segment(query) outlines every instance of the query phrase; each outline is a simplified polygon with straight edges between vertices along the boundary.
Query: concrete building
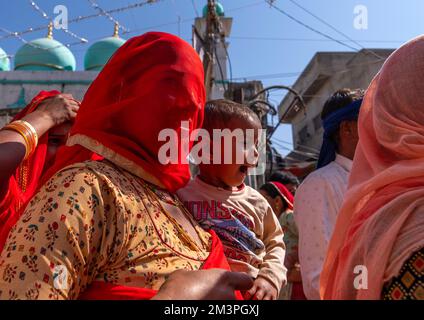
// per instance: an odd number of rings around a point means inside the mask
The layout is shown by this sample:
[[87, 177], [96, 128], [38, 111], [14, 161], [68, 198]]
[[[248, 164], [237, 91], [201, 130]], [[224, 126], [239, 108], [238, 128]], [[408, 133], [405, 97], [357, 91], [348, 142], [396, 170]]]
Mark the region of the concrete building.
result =
[[292, 87], [302, 96], [305, 103], [304, 109], [291, 93], [287, 94], [279, 106], [280, 115], [289, 110], [283, 122], [292, 125], [292, 131], [294, 151], [286, 157], [287, 168], [302, 161], [301, 166], [305, 168], [312, 168], [322, 143], [323, 130], [320, 115], [323, 106], [328, 97], [337, 90], [343, 88], [359, 88], [366, 89], [386, 59], [394, 51], [390, 49], [371, 49], [375, 54], [370, 53], [370, 49], [364, 49], [358, 52], [317, 52]]

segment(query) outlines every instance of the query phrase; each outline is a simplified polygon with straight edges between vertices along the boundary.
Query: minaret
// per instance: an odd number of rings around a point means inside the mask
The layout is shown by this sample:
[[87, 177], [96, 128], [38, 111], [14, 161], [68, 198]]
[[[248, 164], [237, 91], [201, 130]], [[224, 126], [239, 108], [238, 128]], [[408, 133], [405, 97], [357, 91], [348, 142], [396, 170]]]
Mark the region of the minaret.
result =
[[[228, 50], [229, 43], [225, 39], [230, 36], [233, 18], [225, 17], [224, 11], [222, 5], [218, 2], [209, 0], [203, 11], [203, 16], [196, 18], [193, 28], [193, 46], [198, 53], [204, 63], [205, 69], [205, 85], [207, 93], [207, 100], [224, 98], [225, 90], [228, 89], [229, 82], [227, 68], [228, 59], [226, 49]], [[209, 13], [209, 2], [215, 3], [215, 13], [212, 18], [216, 19], [219, 22], [211, 27], [211, 16]], [[208, 68], [209, 62], [208, 57], [213, 57], [211, 64]], [[208, 35], [208, 31], [213, 30]], [[208, 55], [205, 53], [210, 50]]]

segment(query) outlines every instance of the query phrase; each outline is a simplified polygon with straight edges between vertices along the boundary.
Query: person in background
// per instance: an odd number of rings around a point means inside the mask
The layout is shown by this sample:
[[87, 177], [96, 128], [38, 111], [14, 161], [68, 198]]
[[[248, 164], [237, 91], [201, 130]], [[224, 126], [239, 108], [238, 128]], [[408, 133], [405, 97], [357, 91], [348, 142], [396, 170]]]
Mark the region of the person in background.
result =
[[297, 189], [300, 183], [298, 178], [295, 175], [288, 171], [276, 171], [271, 174], [271, 175], [268, 180], [269, 181], [274, 181], [278, 182], [282, 184], [289, 190], [292, 195], [295, 195]]
[[[200, 172], [188, 185], [177, 192], [179, 197], [202, 227], [208, 230], [214, 230], [223, 242], [225, 254], [233, 271], [244, 272], [251, 276], [254, 280], [254, 285], [244, 297], [262, 300], [275, 300], [278, 296], [282, 285], [286, 283], [286, 269], [284, 265], [285, 248], [282, 231], [277, 219], [266, 199], [256, 190], [244, 184], [249, 169], [254, 168], [256, 164], [247, 162], [249, 152], [253, 152], [257, 162], [258, 155], [257, 151], [258, 133], [261, 128], [261, 124], [256, 114], [246, 106], [227, 100], [212, 100], [207, 103], [205, 109], [205, 120], [203, 127], [212, 138], [214, 130], [221, 130], [228, 129], [234, 132], [241, 129], [244, 135], [248, 135], [247, 130], [255, 130], [255, 145], [251, 145], [246, 141], [243, 149], [244, 163], [237, 163], [236, 156], [239, 144], [233, 143], [231, 149], [224, 146], [224, 151], [232, 152], [232, 163], [224, 164], [224, 154], [219, 163], [199, 163]], [[213, 141], [210, 146], [210, 150], [214, 150], [217, 142]], [[216, 159], [212, 152], [210, 159]]]
[[261, 186], [259, 192], [267, 199], [278, 219], [282, 228], [284, 235], [284, 242], [286, 246], [286, 254], [284, 262], [287, 269], [287, 285], [282, 288], [279, 299], [284, 300], [303, 300], [307, 298], [303, 294], [298, 253], [298, 231], [293, 216], [293, 206], [294, 198], [293, 196], [284, 185], [276, 181], [271, 181]]
[[362, 105], [358, 123], [359, 141], [354, 159], [347, 193], [337, 219], [335, 230], [331, 239], [321, 277], [321, 298], [326, 299], [357, 299], [376, 300], [381, 299], [396, 300], [415, 299], [424, 300], [424, 117], [424, 36], [419, 36], [397, 49], [387, 60], [368, 88]]
[[70, 94], [62, 94], [57, 91], [42, 91], [8, 124], [0, 130], [0, 251], [2, 249], [11, 225], [14, 225], [19, 217], [18, 212], [34, 194], [42, 175], [54, 162], [58, 148], [65, 144], [70, 128], [79, 108], [79, 103]]
[[294, 206], [294, 218], [299, 231], [299, 257], [304, 293], [308, 299], [320, 300], [319, 289], [319, 279], [326, 254], [329, 240], [333, 231], [338, 212], [341, 206], [347, 186], [353, 158], [358, 141], [357, 120], [363, 96], [363, 90], [342, 89], [335, 92], [325, 103], [321, 116], [323, 122], [324, 134], [318, 164], [318, 169], [307, 176], [296, 192]]

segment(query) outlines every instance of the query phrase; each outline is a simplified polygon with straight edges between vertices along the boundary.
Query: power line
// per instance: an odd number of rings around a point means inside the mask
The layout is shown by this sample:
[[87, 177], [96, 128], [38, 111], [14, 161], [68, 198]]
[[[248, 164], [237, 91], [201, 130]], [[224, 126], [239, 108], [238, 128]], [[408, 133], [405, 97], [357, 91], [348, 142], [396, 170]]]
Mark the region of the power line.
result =
[[286, 150], [293, 152], [293, 153], [308, 157], [310, 158], [317, 159], [319, 155], [315, 153], [312, 153], [300, 151], [295, 149], [291, 149], [275, 141], [271, 141], [273, 145], [274, 144], [278, 146], [278, 147], [283, 149]]
[[293, 21], [314, 32], [322, 36], [350, 49], [356, 51], [358, 51], [358, 49], [349, 45], [330, 36], [310, 26], [284, 11], [275, 5], [274, 4], [272, 0], [264, 0], [273, 8]]
[[217, 53], [217, 46], [214, 46], [214, 50], [216, 58], [216, 60], [220, 73], [222, 81], [221, 83], [225, 92], [226, 91], [229, 89], [225, 86], [225, 84], [223, 70], [221, 65], [220, 60]]
[[[7, 29], [0, 27], [0, 31], [4, 32], [5, 33], [10, 36], [15, 37], [19, 40], [25, 44], [37, 49], [43, 50], [44, 51], [48, 51], [53, 50], [56, 48], [62, 47], [64, 45], [60, 44], [51, 48], [45, 48], [37, 45], [26, 40], [21, 36], [15, 32], [13, 32]], [[67, 47], [71, 46], [72, 45], [81, 44], [81, 42], [76, 42], [78, 43], [72, 43], [67, 45]], [[15, 55], [8, 55], [6, 56], [10, 58], [14, 56]], [[27, 55], [33, 55], [35, 54], [31, 53]]]
[[[288, 78], [295, 77], [301, 75], [304, 71], [300, 71], [298, 72], [276, 73], [269, 74], [255, 75], [250, 75], [234, 78], [232, 79], [235, 80], [258, 79], [267, 79], [284, 78]], [[386, 58], [382, 57], [381, 59], [377, 60], [359, 63], [349, 65], [349, 68], [345, 68], [337, 70], [330, 69], [330, 68], [321, 70], [323, 73], [330, 72], [331, 72], [332, 75], [349, 71], [353, 69], [354, 67], [374, 64], [385, 60]], [[308, 96], [314, 96], [312, 95], [305, 95], [305, 97]]]
[[[111, 14], [113, 13], [124, 12], [124, 11], [142, 7], [146, 5], [150, 5], [164, 0], [145, 0], [139, 2], [122, 7], [117, 8], [105, 11], [105, 13]], [[5, 36], [0, 37], [0, 40], [5, 38], [16, 37], [17, 35], [21, 36], [21, 35], [38, 31], [45, 30], [49, 28], [44, 25], [35, 28], [31, 27], [26, 30], [17, 32], [13, 32], [13, 34], [9, 34]], [[68, 24], [77, 22], [102, 16], [99, 12], [98, 14], [94, 14], [83, 16], [79, 16], [69, 20]]]
[[[288, 38], [274, 37], [252, 36], [231, 36], [230, 39], [233, 40], [249, 40], [272, 41], [283, 41], [316, 42], [333, 42], [333, 40], [327, 39], [305, 38]], [[359, 41], [369, 43], [403, 43], [406, 41], [402, 40], [343, 40], [337, 39], [340, 41], [350, 42]], [[364, 48], [366, 50], [370, 50], [365, 48]]]
[[226, 12], [231, 12], [240, 10], [251, 7], [256, 6], [263, 3], [263, 1], [257, 1], [243, 6], [227, 9]]
[[107, 12], [103, 9], [93, 0], [88, 0], [88, 1], [95, 10], [99, 11], [100, 14], [106, 17], [112, 22], [116, 25], [123, 30], [123, 33], [130, 31], [126, 28], [109, 13]]
[[[152, 29], [157, 28], [174, 25], [181, 23], [193, 22], [193, 20], [197, 17], [192, 17], [188, 18], [182, 18], [181, 20], [166, 22], [161, 24], [135, 29], [133, 29], [128, 32], [129, 34]], [[228, 9], [227, 8], [226, 12], [232, 12], [241, 10], [250, 7], [256, 6], [263, 3], [263, 0], [259, 1], [257, 1], [253, 3], [247, 4], [247, 5]], [[162, 0], [158, 0], [156, 1], [160, 1]]]
[[[44, 18], [49, 21], [51, 21], [51, 19], [48, 14], [37, 5], [33, 0], [29, 0], [30, 3], [33, 9], [40, 13], [42, 16]], [[81, 43], [86, 43], [89, 41], [85, 38], [81, 37], [65, 28], [60, 28], [63, 32], [69, 35], [74, 38], [78, 39]]]
[[[297, 146], [299, 146], [305, 149], [307, 149], [313, 153], [319, 154], [320, 150], [301, 144], [297, 144]], [[271, 141], [277, 141], [277, 142], [292, 146], [294, 146], [295, 145], [291, 142], [290, 142], [276, 138], [275, 139], [275, 136], [271, 138]]]
[[195, 0], [191, 0], [192, 5], [195, 13], [197, 18], [198, 17], [200, 16], [199, 14], [199, 10], [198, 12], [197, 7], [195, 3]]
[[178, 10], [176, 5], [175, 0], [171, 0], [172, 2], [172, 4], [175, 9], [175, 14], [177, 18], [178, 24], [178, 36], [181, 37], [181, 16]]
[[372, 54], [376, 57], [380, 59], [381, 59], [381, 56], [380, 56], [371, 50], [366, 49], [358, 42], [354, 40], [353, 40], [347, 35], [318, 16], [306, 8], [302, 6], [295, 1], [293, 0], [288, 0], [292, 3], [316, 19], [330, 28], [350, 41], [351, 41], [357, 45], [362, 49], [364, 49]]

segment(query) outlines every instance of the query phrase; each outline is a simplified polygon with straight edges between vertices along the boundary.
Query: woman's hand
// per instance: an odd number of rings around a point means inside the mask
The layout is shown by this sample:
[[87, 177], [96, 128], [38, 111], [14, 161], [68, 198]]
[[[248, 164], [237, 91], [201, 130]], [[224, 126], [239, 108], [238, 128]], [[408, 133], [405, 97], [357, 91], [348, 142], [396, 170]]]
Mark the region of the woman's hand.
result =
[[44, 115], [46, 119], [50, 122], [51, 127], [53, 127], [74, 119], [81, 104], [76, 100], [75, 100], [71, 94], [60, 94], [53, 97], [46, 99], [39, 105], [37, 109], [34, 113], [38, 113]]
[[237, 272], [232, 272], [220, 269], [208, 269], [210, 270], [188, 271], [180, 270], [173, 272], [162, 286], [157, 295], [153, 298], [156, 300], [235, 300], [234, 290], [247, 290], [251, 288], [253, 284], [252, 278], [246, 274]]
[[[36, 110], [24, 116], [22, 119], [32, 125], [39, 137], [43, 136], [50, 129], [67, 121], [74, 119], [79, 108], [79, 102], [74, 99], [71, 94], [60, 94], [46, 99], [40, 103]], [[18, 133], [10, 130], [0, 131], [0, 202], [3, 200], [9, 188], [9, 180], [23, 160], [25, 153], [25, 147], [26, 143], [22, 136]]]
[[245, 297], [246, 299], [263, 300], [276, 300], [277, 298], [277, 292], [278, 294], [276, 287], [269, 282], [269, 281], [264, 278], [260, 277], [257, 277], [254, 281], [253, 287], [246, 293]]

